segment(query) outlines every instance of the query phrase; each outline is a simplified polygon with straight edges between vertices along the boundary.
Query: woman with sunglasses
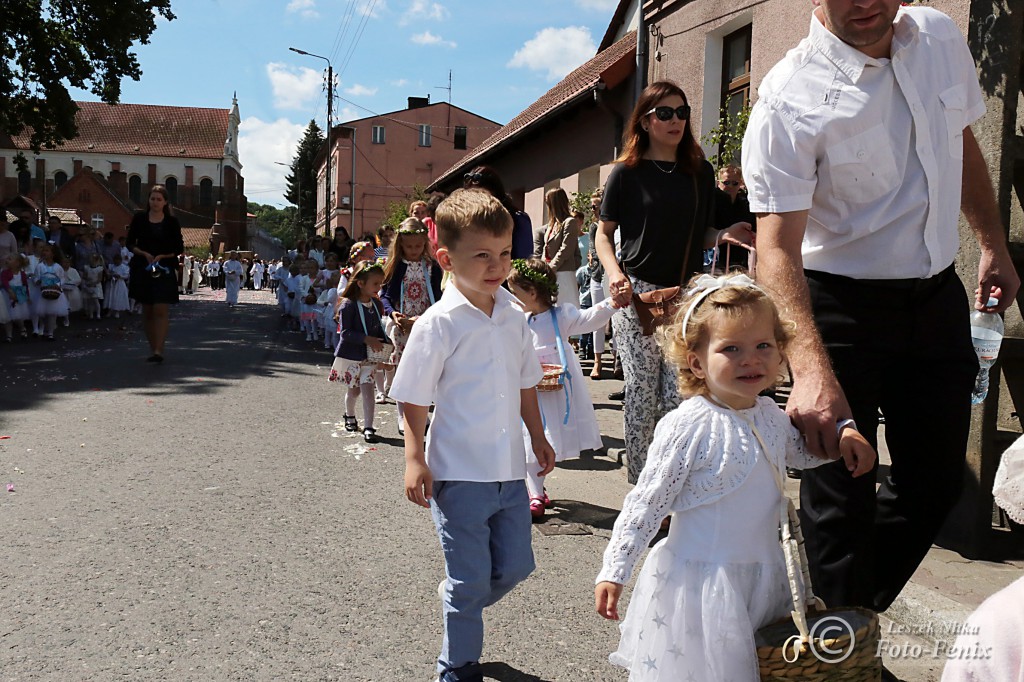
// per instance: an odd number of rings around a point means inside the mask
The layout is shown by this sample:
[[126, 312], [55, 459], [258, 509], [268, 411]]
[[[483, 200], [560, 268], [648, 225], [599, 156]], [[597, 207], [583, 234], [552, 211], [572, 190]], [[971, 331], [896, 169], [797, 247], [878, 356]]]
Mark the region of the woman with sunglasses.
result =
[[[750, 225], [739, 224], [721, 231], [715, 230], [715, 176], [689, 125], [690, 110], [684, 92], [674, 83], [661, 80], [644, 88], [623, 135], [623, 150], [605, 185], [595, 247], [603, 268], [610, 295], [621, 309], [614, 322], [616, 346], [620, 351], [625, 378], [624, 433], [628, 480], [635, 484], [645, 463], [655, 426], [661, 417], [680, 403], [674, 372], [661, 356], [654, 337], [643, 335], [632, 300], [633, 294], [681, 285], [702, 268], [702, 251], [715, 245], [716, 241], [751, 242]], [[617, 227], [620, 231], [622, 263], [616, 260], [613, 238]]]

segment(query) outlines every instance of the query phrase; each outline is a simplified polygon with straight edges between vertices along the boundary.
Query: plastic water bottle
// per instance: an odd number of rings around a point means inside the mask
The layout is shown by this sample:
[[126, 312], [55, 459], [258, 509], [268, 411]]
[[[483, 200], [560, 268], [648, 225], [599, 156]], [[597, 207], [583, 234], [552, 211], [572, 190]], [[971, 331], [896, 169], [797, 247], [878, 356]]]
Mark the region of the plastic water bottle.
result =
[[[970, 320], [973, 343], [980, 365], [975, 387], [972, 396], [972, 404], [981, 404], [985, 399], [989, 389], [989, 371], [997, 359], [1004, 332], [1004, 324], [1002, 319], [998, 314], [985, 312], [980, 310], [975, 310], [971, 313]], [[988, 307], [998, 306], [998, 299], [993, 297], [988, 300]]]

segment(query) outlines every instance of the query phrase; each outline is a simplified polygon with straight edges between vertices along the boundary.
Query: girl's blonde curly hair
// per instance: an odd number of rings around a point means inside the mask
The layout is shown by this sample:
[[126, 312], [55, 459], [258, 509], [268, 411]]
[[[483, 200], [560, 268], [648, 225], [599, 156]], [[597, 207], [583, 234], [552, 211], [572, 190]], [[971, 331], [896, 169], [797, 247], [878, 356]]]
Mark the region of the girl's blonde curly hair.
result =
[[[713, 326], [718, 321], [724, 319], [736, 319], [761, 311], [769, 313], [773, 319], [774, 335], [778, 348], [784, 359], [795, 334], [795, 324], [781, 314], [774, 302], [764, 291], [757, 287], [732, 285], [719, 288], [703, 298], [691, 314], [686, 329], [681, 328], [688, 310], [701, 291], [695, 291], [690, 295], [686, 296], [672, 323], [658, 330], [657, 340], [667, 360], [676, 366], [680, 393], [686, 397], [707, 394], [705, 380], [694, 375], [689, 366], [688, 356], [707, 347]], [[697, 277], [693, 277], [687, 286], [687, 291], [693, 291]], [[779, 376], [776, 381], [784, 380], [784, 376]]]

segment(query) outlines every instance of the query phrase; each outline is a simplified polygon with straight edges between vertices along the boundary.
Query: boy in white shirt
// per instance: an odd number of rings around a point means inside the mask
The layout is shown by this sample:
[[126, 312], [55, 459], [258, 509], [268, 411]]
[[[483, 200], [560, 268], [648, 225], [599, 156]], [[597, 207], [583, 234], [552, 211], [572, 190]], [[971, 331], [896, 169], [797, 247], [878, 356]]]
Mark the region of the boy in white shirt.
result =
[[[515, 437], [525, 422], [543, 475], [554, 468], [554, 452], [544, 436], [535, 388], [543, 375], [524, 316], [502, 284], [510, 272], [513, 219], [497, 200], [482, 190], [457, 190], [439, 206], [435, 217], [439, 243], [436, 258], [441, 267], [454, 275], [440, 300], [417, 319], [389, 395], [404, 405], [406, 466], [405, 487], [408, 500], [430, 509], [444, 549], [447, 578], [438, 586], [443, 602], [443, 645], [438, 661], [439, 682], [484, 682], [479, 666], [483, 642], [482, 609], [495, 603], [534, 570], [528, 497], [524, 481], [527, 465], [524, 441]], [[432, 427], [424, 450], [424, 432], [430, 404], [436, 405]]]

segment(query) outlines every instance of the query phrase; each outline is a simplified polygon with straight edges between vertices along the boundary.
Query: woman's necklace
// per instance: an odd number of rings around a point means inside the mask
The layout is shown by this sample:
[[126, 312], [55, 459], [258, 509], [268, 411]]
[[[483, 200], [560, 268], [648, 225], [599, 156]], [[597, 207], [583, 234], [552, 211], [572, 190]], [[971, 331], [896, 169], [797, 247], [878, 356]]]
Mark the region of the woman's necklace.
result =
[[663, 173], [668, 174], [673, 173], [677, 166], [678, 162], [674, 162], [669, 170], [666, 170], [660, 166], [660, 162], [654, 159], [650, 159], [657, 169]]

